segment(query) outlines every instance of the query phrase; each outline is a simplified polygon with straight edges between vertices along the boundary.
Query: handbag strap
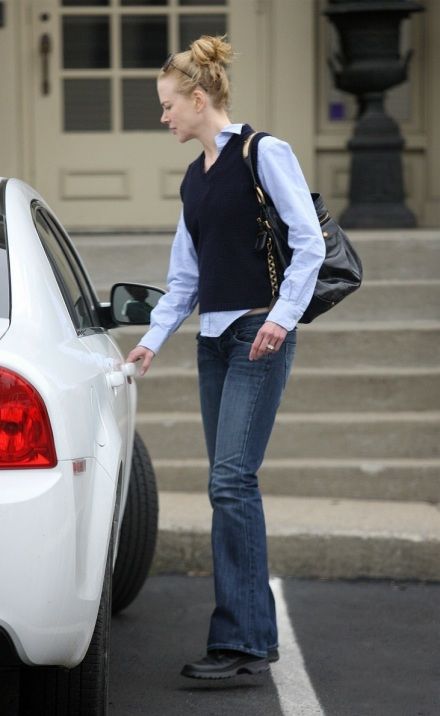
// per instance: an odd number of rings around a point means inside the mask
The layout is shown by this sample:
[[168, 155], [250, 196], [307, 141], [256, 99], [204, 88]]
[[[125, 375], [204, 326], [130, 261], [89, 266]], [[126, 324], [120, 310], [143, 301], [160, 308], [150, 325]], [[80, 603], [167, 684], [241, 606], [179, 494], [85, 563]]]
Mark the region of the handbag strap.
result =
[[[254, 132], [247, 137], [243, 144], [242, 152], [245, 163], [250, 170], [257, 198], [260, 208], [260, 215], [257, 220], [260, 232], [264, 232], [266, 236], [267, 263], [272, 296], [272, 300], [270, 306], [271, 309], [279, 296], [279, 285], [275, 257], [273, 249], [272, 230], [267, 212], [267, 205], [264, 192], [257, 181], [255, 174], [252, 160], [251, 149], [252, 141], [258, 133]], [[265, 136], [263, 132], [259, 134]]]
[[267, 136], [263, 133], [254, 132], [248, 135], [243, 144], [242, 153], [244, 161], [250, 172], [256, 194], [260, 207], [266, 207], [267, 205], [265, 194], [257, 179], [254, 168], [251, 151], [253, 139], [259, 134], [262, 136]]
[[[247, 136], [243, 144], [242, 154], [245, 163], [251, 174], [258, 202], [264, 213], [266, 213], [267, 202], [266, 198], [267, 196], [263, 190], [257, 178], [252, 157], [252, 143], [255, 137], [261, 138], [265, 136], [271, 136], [264, 132], [254, 132]], [[316, 193], [311, 194], [319, 222], [321, 226], [331, 217], [326, 207], [322, 201], [320, 194]]]
[[252, 179], [256, 195], [260, 209], [260, 216], [258, 222], [261, 230], [270, 229], [270, 223], [267, 209], [268, 203], [266, 199], [266, 195], [259, 182], [256, 175], [251, 151], [253, 139], [257, 136], [261, 138], [264, 136], [270, 136], [263, 132], [254, 132], [247, 136], [243, 144], [242, 153], [244, 161], [250, 172]]

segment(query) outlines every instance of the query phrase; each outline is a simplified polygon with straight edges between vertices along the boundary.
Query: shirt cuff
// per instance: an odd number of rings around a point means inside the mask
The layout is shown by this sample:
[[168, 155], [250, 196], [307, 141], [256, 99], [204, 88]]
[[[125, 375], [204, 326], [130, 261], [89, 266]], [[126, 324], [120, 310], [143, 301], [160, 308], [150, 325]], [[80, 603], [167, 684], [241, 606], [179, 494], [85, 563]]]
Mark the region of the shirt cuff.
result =
[[302, 309], [291, 302], [279, 297], [271, 311], [269, 313], [266, 320], [276, 323], [288, 331], [293, 330], [304, 312], [306, 308]]
[[169, 333], [158, 326], [154, 326], [145, 334], [139, 342], [138, 345], [142, 347], [147, 348], [157, 354], [162, 346], [165, 342], [169, 336]]

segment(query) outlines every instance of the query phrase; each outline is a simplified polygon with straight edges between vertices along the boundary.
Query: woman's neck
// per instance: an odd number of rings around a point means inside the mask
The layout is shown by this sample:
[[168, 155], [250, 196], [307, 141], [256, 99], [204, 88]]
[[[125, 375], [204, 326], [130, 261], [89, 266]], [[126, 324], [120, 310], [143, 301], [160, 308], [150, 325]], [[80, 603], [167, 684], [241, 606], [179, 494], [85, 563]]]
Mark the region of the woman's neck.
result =
[[218, 149], [214, 138], [227, 126], [231, 123], [230, 119], [225, 111], [221, 112], [217, 112], [211, 116], [207, 122], [202, 127], [198, 138], [204, 148], [205, 156], [205, 168], [209, 168], [214, 163], [218, 156]]

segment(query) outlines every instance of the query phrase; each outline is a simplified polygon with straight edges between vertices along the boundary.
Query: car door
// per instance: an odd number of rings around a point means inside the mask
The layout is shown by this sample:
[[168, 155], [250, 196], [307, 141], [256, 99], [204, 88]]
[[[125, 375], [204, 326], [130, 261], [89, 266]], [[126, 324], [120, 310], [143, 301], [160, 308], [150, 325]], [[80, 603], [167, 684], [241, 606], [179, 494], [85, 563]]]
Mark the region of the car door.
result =
[[128, 477], [130, 459], [133, 439], [136, 390], [131, 378], [124, 373], [123, 357], [119, 349], [106, 330], [100, 325], [96, 299], [88, 278], [64, 230], [45, 206], [35, 202], [33, 206], [34, 223], [53, 269], [59, 286], [72, 320], [76, 328], [78, 339], [89, 351], [96, 369], [96, 376], [91, 387], [91, 409], [93, 413], [93, 424], [98, 427], [95, 439], [95, 453], [97, 458], [110, 475], [116, 480], [118, 475], [114, 474], [116, 462], [115, 452], [119, 452], [124, 468], [125, 477]]

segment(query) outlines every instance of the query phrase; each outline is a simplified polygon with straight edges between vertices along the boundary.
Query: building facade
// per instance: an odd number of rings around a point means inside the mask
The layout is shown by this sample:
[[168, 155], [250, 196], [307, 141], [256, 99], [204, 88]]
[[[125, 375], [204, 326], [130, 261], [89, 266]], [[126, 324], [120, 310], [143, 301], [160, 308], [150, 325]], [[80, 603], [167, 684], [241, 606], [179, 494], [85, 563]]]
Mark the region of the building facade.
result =
[[[167, 54], [184, 48], [198, 35], [227, 33], [238, 55], [231, 69], [234, 121], [245, 121], [289, 141], [299, 159], [311, 189], [322, 191], [334, 215], [346, 206], [350, 162], [346, 144], [352, 132], [355, 107], [354, 98], [335, 91], [326, 61], [338, 46], [334, 30], [323, 14], [327, 0], [75, 0], [3, 0], [0, 4], [0, 62], [2, 66], [0, 116], [0, 175], [21, 177], [36, 187], [68, 227], [81, 230], [130, 229], [166, 230], [174, 227], [180, 207], [179, 186], [186, 165], [201, 149], [193, 141], [181, 146], [159, 125], [160, 109], [155, 90], [156, 75]], [[422, 0], [425, 10], [402, 23], [402, 52], [414, 48], [408, 82], [388, 92], [387, 109], [399, 122], [406, 144], [403, 157], [407, 202], [421, 227], [440, 226], [440, 1]]]

